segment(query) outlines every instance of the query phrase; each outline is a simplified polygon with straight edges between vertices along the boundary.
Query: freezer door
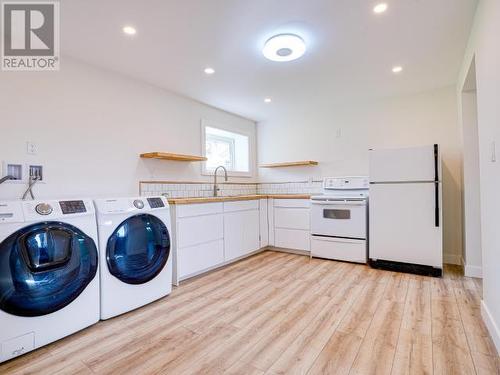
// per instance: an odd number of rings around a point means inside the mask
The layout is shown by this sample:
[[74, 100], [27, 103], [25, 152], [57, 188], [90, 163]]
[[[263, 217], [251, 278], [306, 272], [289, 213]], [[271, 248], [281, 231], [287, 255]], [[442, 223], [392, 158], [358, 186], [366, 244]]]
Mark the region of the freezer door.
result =
[[[381, 184], [371, 185], [370, 192], [369, 223], [369, 259], [392, 261], [430, 266], [442, 268], [442, 225], [436, 226], [435, 213], [436, 204], [434, 183], [407, 183], [403, 184]], [[440, 184], [439, 189], [438, 204], [441, 198]], [[439, 215], [441, 219], [441, 209]]]
[[[439, 151], [437, 157], [438, 157], [437, 164], [435, 158], [435, 145], [398, 149], [376, 150], [370, 150], [369, 155], [370, 182], [400, 182], [423, 181], [434, 181], [436, 177], [436, 164], [439, 169], [440, 164], [439, 157]], [[438, 169], [437, 178], [440, 179], [440, 173]]]

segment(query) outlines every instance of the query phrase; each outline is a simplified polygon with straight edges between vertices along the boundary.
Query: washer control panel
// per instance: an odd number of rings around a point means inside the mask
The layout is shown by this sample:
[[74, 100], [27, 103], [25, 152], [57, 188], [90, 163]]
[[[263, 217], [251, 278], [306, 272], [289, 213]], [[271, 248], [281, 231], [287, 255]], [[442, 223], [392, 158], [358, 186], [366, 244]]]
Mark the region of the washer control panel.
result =
[[53, 209], [51, 205], [47, 203], [40, 203], [35, 206], [35, 211], [40, 215], [50, 215], [53, 211]]
[[71, 201], [60, 201], [59, 204], [61, 208], [63, 214], [68, 214], [83, 213], [87, 212], [87, 210], [85, 204], [83, 200], [73, 200]]
[[143, 209], [144, 207], [144, 202], [142, 200], [138, 199], [136, 199], [135, 201], [134, 199], [133, 205], [138, 209]]

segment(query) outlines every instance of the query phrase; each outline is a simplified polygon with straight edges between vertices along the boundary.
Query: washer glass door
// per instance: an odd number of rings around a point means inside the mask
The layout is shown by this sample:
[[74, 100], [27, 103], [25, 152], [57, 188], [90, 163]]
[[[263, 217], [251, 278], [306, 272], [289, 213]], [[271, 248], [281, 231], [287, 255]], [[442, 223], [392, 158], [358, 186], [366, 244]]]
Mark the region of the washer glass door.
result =
[[79, 229], [69, 224], [58, 222], [43, 222], [28, 226], [12, 234], [0, 244], [0, 309], [13, 315], [22, 316], [40, 316], [60, 310], [75, 300], [95, 277], [98, 265], [98, 255], [96, 246], [94, 241]]
[[166, 226], [160, 219], [155, 216], [147, 214], [139, 214], [131, 217], [122, 222], [115, 230], [109, 238], [107, 243], [106, 254], [107, 263], [110, 273], [123, 282], [130, 284], [142, 284], [151, 280], [161, 272], [166, 264], [170, 253], [170, 238], [168, 230]]

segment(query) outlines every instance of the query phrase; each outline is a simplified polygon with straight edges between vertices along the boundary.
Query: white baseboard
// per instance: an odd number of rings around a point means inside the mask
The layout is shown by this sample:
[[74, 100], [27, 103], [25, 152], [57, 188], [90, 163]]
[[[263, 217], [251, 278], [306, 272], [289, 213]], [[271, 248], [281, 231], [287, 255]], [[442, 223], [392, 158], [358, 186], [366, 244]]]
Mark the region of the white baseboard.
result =
[[464, 275], [467, 277], [482, 278], [482, 267], [478, 266], [473, 266], [465, 264], [464, 269]]
[[283, 248], [271, 246], [269, 246], [268, 249], [269, 250], [275, 251], [288, 253], [300, 255], [310, 256], [310, 251], [302, 250], [298, 250]]
[[457, 254], [446, 254], [446, 252], [443, 256], [443, 261], [445, 264], [462, 265], [462, 259], [461, 255]]
[[497, 351], [500, 356], [500, 331], [498, 326], [492, 316], [489, 310], [483, 300], [482, 299], [481, 304], [481, 314], [484, 322], [493, 340], [497, 350]]

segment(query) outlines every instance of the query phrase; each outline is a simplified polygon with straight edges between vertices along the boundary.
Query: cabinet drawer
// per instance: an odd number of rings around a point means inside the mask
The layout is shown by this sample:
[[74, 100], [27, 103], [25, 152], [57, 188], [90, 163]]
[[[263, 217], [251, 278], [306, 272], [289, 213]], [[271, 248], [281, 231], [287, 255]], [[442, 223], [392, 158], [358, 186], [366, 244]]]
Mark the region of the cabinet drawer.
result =
[[180, 278], [200, 272], [223, 263], [224, 261], [224, 250], [223, 239], [190, 247], [180, 248], [177, 251], [177, 267], [178, 277]]
[[274, 199], [274, 207], [279, 207], [300, 208], [309, 208], [310, 206], [310, 200], [308, 199]]
[[213, 203], [202, 203], [194, 204], [178, 205], [176, 208], [176, 215], [178, 218], [185, 217], [212, 214], [223, 213], [223, 204], [220, 202], [215, 202]]
[[274, 224], [275, 228], [293, 229], [310, 230], [310, 209], [306, 208], [292, 208], [274, 207]]
[[367, 248], [365, 240], [344, 239], [338, 238], [316, 237], [311, 237], [311, 255], [315, 257], [360, 263], [366, 263], [367, 257]]
[[275, 231], [275, 246], [283, 248], [308, 251], [310, 250], [310, 232], [308, 231], [276, 228]]
[[224, 212], [231, 212], [249, 210], [258, 210], [259, 208], [259, 200], [247, 200], [243, 201], [224, 202]]
[[219, 214], [215, 215], [208, 215], [193, 217], [181, 218], [177, 220], [177, 244], [179, 248], [208, 242], [223, 238], [223, 214]]

